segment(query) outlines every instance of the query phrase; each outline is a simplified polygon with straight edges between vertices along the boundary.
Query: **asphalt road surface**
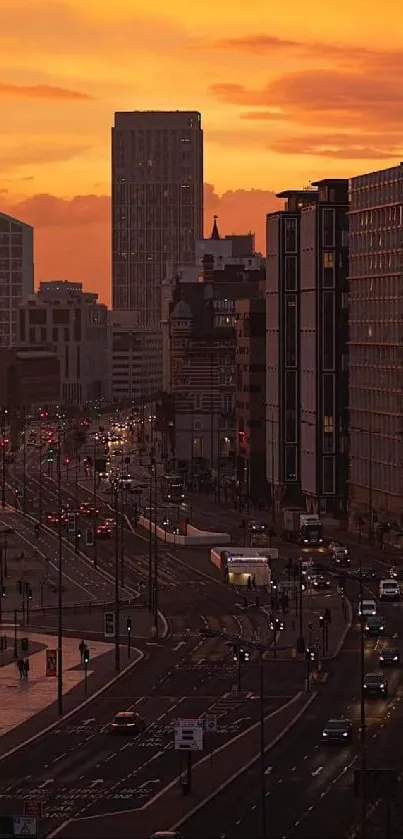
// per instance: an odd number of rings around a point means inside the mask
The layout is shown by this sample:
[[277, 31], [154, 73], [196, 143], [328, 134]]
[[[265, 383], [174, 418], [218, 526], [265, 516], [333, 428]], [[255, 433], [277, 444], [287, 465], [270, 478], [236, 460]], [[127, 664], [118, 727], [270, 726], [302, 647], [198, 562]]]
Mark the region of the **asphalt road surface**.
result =
[[[266, 800], [268, 836], [286, 839], [317, 839], [343, 837], [353, 828], [357, 819], [358, 807], [353, 792], [353, 771], [360, 766], [358, 741], [360, 724], [358, 648], [358, 628], [354, 627], [335, 669], [312, 707], [304, 716], [291, 736], [287, 737], [268, 755]], [[181, 829], [185, 838], [210, 837], [227, 837], [231, 839], [252, 838], [260, 835], [259, 767], [257, 763], [184, 824]], [[368, 756], [368, 766], [401, 768], [402, 750], [399, 735], [403, 713], [403, 685], [401, 669], [397, 668], [389, 673], [389, 697], [385, 700], [375, 698], [366, 700]], [[401, 633], [403, 604], [381, 606], [383, 616], [387, 617], [388, 641], [365, 641], [365, 665], [367, 673], [378, 669], [379, 648], [385, 643], [400, 643], [389, 638], [396, 632]], [[351, 747], [324, 747], [321, 740], [322, 727], [330, 717], [337, 718], [343, 716], [350, 718], [354, 724], [355, 736]]]

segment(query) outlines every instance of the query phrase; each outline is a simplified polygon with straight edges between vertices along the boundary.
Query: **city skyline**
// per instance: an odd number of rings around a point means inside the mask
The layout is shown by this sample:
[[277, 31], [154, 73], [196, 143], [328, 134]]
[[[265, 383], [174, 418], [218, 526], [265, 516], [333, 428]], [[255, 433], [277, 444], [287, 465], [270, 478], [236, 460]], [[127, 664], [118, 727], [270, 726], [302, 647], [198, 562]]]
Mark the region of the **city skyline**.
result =
[[112, 7], [101, 1], [91, 13], [76, 1], [46, 3], [35, 0], [2, 3], [2, 50], [5, 65], [0, 75], [0, 93], [7, 116], [0, 155], [0, 209], [35, 225], [37, 281], [65, 277], [98, 289], [102, 299], [109, 303], [109, 254], [110, 126], [114, 110], [149, 109], [196, 109], [202, 112], [205, 137], [206, 218], [218, 211], [223, 232], [237, 232], [250, 226], [256, 229], [258, 247], [263, 248], [264, 214], [277, 208], [273, 192], [302, 186], [321, 177], [349, 177], [397, 163], [401, 157], [398, 76], [402, 59], [399, 49], [398, 4], [392, 3], [396, 13], [375, 22], [367, 19], [362, 1], [352, 8], [343, 1], [334, 15], [312, 0], [302, 8], [293, 2], [284, 9], [255, 2], [253, 19], [242, 4], [207, 4], [201, 15], [177, 1], [167, 17], [159, 0], [149, 6], [138, 0], [135, 16], [126, 0], [117, 1]]

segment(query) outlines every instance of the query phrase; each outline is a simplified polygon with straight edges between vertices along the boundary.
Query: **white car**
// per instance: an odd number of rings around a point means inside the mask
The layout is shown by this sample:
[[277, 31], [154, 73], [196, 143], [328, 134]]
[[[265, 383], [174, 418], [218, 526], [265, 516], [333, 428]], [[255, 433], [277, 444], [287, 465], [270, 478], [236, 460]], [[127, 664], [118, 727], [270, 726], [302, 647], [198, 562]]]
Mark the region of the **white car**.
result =
[[329, 550], [332, 554], [334, 556], [343, 555], [347, 556], [348, 555], [348, 551], [347, 547], [336, 541], [334, 541], [329, 544]]
[[358, 612], [359, 616], [363, 615], [364, 617], [377, 616], [377, 608], [376, 601], [368, 599], [358, 603]]

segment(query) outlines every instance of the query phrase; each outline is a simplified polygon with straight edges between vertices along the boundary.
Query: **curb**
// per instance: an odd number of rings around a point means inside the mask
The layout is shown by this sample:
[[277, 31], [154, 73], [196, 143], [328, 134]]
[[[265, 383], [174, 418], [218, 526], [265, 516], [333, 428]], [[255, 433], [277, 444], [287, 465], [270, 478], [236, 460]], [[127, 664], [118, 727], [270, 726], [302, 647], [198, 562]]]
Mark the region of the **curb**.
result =
[[[255, 763], [260, 759], [258, 754], [253, 758], [243, 767], [236, 772], [228, 779], [220, 785], [206, 798], [194, 806], [185, 817], [168, 829], [172, 831], [177, 830], [189, 820], [194, 815], [216, 797], [224, 789], [232, 783], [245, 772]], [[316, 692], [312, 694], [304, 705], [286, 726], [282, 730], [265, 748], [265, 754], [277, 745], [299, 720], [314, 701], [318, 694]], [[294, 701], [302, 694], [300, 693], [295, 696]]]
[[135, 648], [138, 655], [137, 659], [128, 665], [117, 675], [100, 688], [91, 696], [80, 703], [74, 708], [37, 733], [20, 744], [14, 747], [7, 752], [0, 755], [0, 763], [27, 746], [35, 742], [44, 735], [50, 732], [66, 720], [69, 719], [109, 689], [112, 685], [116, 683], [125, 676], [145, 658], [145, 654], [142, 651]]

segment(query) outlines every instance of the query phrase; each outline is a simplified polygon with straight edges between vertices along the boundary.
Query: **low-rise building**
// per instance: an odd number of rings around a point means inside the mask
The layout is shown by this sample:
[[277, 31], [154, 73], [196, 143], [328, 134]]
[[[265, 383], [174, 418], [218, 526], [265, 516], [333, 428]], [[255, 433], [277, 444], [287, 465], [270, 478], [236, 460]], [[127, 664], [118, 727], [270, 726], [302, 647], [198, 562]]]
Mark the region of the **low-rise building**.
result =
[[98, 303], [98, 294], [83, 291], [82, 284], [63, 281], [41, 283], [37, 293], [30, 296], [19, 308], [18, 332], [17, 343], [18, 348], [29, 348], [33, 350], [45, 345], [54, 348], [60, 363], [60, 390], [59, 403], [65, 405], [79, 405], [109, 399], [111, 389], [109, 332], [106, 305]]

